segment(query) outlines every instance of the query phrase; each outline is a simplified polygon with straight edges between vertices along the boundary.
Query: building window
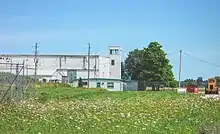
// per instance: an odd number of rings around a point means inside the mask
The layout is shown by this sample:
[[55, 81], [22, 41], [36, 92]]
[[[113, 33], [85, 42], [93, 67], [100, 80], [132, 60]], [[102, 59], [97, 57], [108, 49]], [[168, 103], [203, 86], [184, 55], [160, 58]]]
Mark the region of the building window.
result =
[[86, 64], [86, 57], [83, 57], [83, 69], [87, 68], [86, 67], [85, 62]]
[[46, 83], [48, 81], [46, 79], [42, 79], [43, 83]]
[[115, 64], [115, 60], [111, 60], [111, 65], [114, 66]]
[[87, 85], [87, 82], [83, 82], [83, 85]]
[[114, 82], [108, 82], [107, 84], [107, 88], [114, 88]]
[[113, 55], [119, 55], [120, 54], [119, 49], [110, 49], [110, 54]]
[[115, 52], [116, 55], [119, 55], [120, 54], [118, 49], [116, 49]]

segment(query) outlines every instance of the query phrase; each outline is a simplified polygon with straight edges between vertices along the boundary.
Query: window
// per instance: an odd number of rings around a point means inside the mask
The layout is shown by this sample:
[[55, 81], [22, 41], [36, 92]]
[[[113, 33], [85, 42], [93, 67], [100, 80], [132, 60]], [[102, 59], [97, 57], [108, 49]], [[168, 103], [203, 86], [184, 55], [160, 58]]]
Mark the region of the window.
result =
[[119, 50], [117, 48], [115, 51], [116, 56], [117, 55], [119, 55]]
[[114, 82], [108, 82], [107, 84], [107, 88], [114, 88]]
[[97, 88], [100, 88], [101, 87], [100, 82], [97, 82]]
[[115, 60], [111, 60], [111, 65], [114, 66], [115, 64]]
[[45, 83], [48, 81], [45, 79], [42, 80], [44, 84]]
[[83, 57], [83, 69], [87, 68], [86, 67], [85, 62], [86, 64], [86, 57]]
[[83, 82], [83, 85], [87, 85], [87, 82]]
[[120, 54], [119, 49], [110, 49], [110, 54], [113, 55], [119, 55]]

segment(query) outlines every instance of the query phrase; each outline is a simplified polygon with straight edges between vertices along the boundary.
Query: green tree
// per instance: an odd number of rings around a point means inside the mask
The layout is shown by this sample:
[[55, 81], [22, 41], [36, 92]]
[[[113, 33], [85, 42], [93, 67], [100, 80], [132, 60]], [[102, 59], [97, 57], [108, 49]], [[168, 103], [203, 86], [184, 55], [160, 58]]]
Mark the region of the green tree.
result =
[[176, 88], [178, 85], [178, 81], [174, 80], [169, 82], [169, 87], [172, 88]]
[[127, 74], [127, 78], [128, 77], [132, 80], [138, 80], [139, 78], [140, 73], [142, 69], [141, 65], [142, 57], [144, 53], [143, 52], [145, 51], [136, 49], [134, 50], [129, 52], [128, 56], [125, 61], [125, 69], [127, 70], [125, 70]]
[[169, 61], [166, 56], [166, 54], [162, 49], [162, 45], [161, 45], [157, 42], [151, 42], [146, 49], [145, 47], [144, 50], [144, 57], [143, 61], [144, 67], [142, 73], [143, 78], [150, 82], [161, 82], [165, 83], [166, 86], [168, 86], [168, 83], [172, 81], [174, 81], [174, 76], [172, 71], [172, 67], [169, 62]]
[[124, 63], [125, 62], [121, 62], [121, 79], [126, 80], [130, 79], [129, 78], [128, 73], [127, 75], [126, 67]]
[[[166, 56], [166, 54], [162, 49], [162, 45], [161, 45], [157, 42], [151, 42], [148, 46], [147, 48], [143, 48], [143, 50], [140, 50], [136, 49], [130, 52], [129, 53], [129, 54], [125, 61], [125, 65], [129, 75], [129, 77], [130, 75], [132, 80], [143, 80], [149, 83], [154, 83], [158, 84], [163, 83], [163, 85], [168, 86], [169, 86], [169, 82], [175, 81], [174, 80], [174, 76], [172, 71], [172, 67], [168, 60]], [[157, 85], [151, 85], [154, 87], [159, 86]]]
[[184, 81], [184, 86], [191, 85], [197, 85], [197, 81], [192, 79], [187, 79], [185, 80]]
[[203, 82], [203, 78], [202, 77], [198, 77], [196, 81], [198, 86], [202, 86]]
[[216, 81], [219, 82], [220, 82], [220, 76], [215, 76]]

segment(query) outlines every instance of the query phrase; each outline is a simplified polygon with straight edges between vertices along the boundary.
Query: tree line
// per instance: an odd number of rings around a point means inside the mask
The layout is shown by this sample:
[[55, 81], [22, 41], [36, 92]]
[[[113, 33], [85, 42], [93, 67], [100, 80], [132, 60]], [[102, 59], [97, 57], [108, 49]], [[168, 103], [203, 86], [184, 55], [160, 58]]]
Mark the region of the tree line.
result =
[[[122, 64], [122, 79], [127, 80], [146, 81], [144, 82], [151, 83], [156, 83], [158, 84], [163, 83], [163, 86], [172, 87], [177, 87], [178, 82], [174, 79], [174, 75], [172, 69], [173, 67], [167, 57], [167, 55], [163, 49], [162, 45], [157, 42], [150, 42], [148, 46], [147, 47], [143, 47], [143, 49], [135, 49], [129, 52], [128, 56]], [[152, 84], [152, 86], [157, 86], [153, 84]]]
[[[181, 86], [185, 87], [187, 85], [195, 85], [201, 87], [205, 87], [207, 85], [208, 81], [209, 80], [205, 80], [201, 77], [196, 78], [198, 79], [185, 79], [185, 80], [181, 82]], [[213, 78], [215, 78], [217, 83], [220, 83], [220, 76], [216, 76]]]

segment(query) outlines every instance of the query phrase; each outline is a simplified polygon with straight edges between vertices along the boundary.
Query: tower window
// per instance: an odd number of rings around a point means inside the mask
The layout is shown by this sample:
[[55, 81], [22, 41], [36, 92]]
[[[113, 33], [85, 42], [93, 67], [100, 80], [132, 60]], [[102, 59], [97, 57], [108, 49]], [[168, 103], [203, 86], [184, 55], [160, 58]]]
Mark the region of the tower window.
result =
[[119, 54], [119, 50], [117, 48], [115, 51], [116, 56], [117, 55]]
[[119, 49], [110, 49], [110, 54], [113, 55], [119, 55], [120, 54]]
[[115, 65], [115, 60], [111, 60], [111, 64], [112, 66]]

